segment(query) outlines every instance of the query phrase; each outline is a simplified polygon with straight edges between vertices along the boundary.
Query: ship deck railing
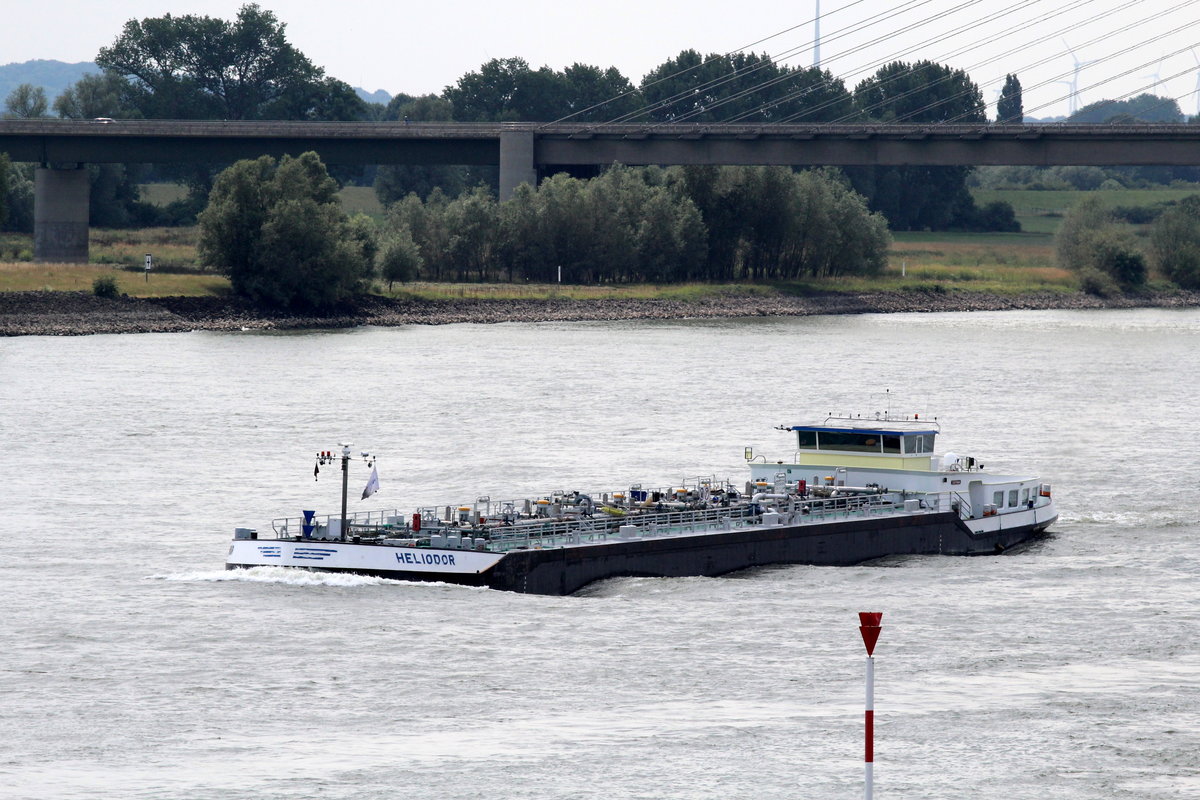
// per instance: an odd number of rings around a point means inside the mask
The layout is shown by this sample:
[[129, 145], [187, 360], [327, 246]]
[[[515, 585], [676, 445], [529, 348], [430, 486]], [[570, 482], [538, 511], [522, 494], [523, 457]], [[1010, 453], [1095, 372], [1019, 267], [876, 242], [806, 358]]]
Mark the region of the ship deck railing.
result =
[[[405, 520], [399, 509], [354, 512], [348, 513], [346, 518], [347, 534], [375, 536], [385, 535], [392, 531], [405, 531]], [[303, 517], [274, 518], [271, 525], [277, 539], [287, 539], [302, 536], [305, 523]], [[311, 524], [314, 532], [321, 527], [326, 528], [340, 526], [341, 514], [313, 516]]]
[[742, 503], [725, 507], [719, 506], [703, 509], [639, 513], [623, 517], [614, 517], [536, 521], [490, 531], [487, 548], [492, 553], [526, 549], [551, 549], [613, 541], [661, 538], [732, 531], [763, 526], [769, 518], [788, 525], [821, 523], [847, 519], [894, 515], [904, 511], [904, 505], [879, 496], [844, 496], [825, 499], [796, 499], [771, 506], [760, 503]]
[[[666, 510], [645, 509], [615, 517], [600, 511], [591, 516], [566, 518], [524, 518], [511, 525], [481, 527], [444, 525], [414, 533], [398, 510], [348, 513], [346, 537], [371, 541], [397, 537], [430, 536], [440, 538], [459, 534], [460, 540], [484, 541], [489, 552], [568, 547], [611, 541], [670, 537], [731, 531], [768, 524], [800, 525], [912, 513], [896, 495], [848, 495], [834, 497], [743, 502], [692, 509]], [[958, 508], [961, 515], [966, 499], [952, 492], [922, 494], [921, 513]], [[275, 519], [271, 525], [278, 540], [303, 536], [304, 518], [292, 517]], [[313, 534], [321, 527], [340, 522], [340, 514], [312, 518]]]

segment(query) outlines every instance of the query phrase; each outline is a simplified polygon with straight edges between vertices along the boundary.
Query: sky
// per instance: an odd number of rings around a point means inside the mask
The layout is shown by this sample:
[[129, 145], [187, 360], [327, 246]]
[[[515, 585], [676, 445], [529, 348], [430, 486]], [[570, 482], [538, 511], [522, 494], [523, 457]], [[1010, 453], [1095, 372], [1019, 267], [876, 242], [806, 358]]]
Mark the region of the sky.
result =
[[[449, 0], [445, 2], [399, 3], [389, 0], [260, 0], [286, 25], [289, 41], [330, 75], [367, 90], [413, 94], [436, 93], [492, 58], [522, 57], [533, 67], [561, 69], [574, 63], [616, 67], [636, 84], [650, 70], [688, 47], [706, 54], [746, 50], [778, 56], [789, 66], [812, 66], [815, 10], [820, 4], [821, 64], [851, 88], [887, 61], [928, 59], [966, 70], [982, 90], [991, 117], [1006, 72], [1016, 73], [1022, 85], [1026, 116], [1042, 118], [1069, 113], [1072, 80], [1077, 88], [1076, 106], [1144, 91], [1177, 98], [1184, 113], [1197, 113], [1200, 44], [1200, 0], [802, 0], [792, 3], [641, 0], [614, 0], [593, 4], [523, 0]], [[186, 3], [145, 0], [99, 3], [94, 0], [46, 0], [10, 4], [0, 33], [0, 64], [44, 58], [70, 62], [92, 61], [100, 48], [113, 42], [128, 19], [189, 14], [233, 19], [242, 3], [236, 0], [192, 0]]]

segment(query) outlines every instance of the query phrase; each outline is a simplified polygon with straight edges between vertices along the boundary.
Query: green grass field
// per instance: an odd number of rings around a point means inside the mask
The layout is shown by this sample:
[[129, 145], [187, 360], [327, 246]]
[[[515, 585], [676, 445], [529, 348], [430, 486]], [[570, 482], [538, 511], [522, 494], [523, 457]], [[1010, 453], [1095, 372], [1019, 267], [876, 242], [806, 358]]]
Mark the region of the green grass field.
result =
[[[372, 187], [346, 186], [339, 193], [344, 209], [349, 213], [364, 213], [376, 218], [383, 218], [384, 211]], [[156, 183], [139, 185], [139, 196], [143, 200], [157, 206], [164, 206], [174, 201], [184, 199], [187, 193], [186, 188], [179, 184]]]
[[1010, 202], [1024, 233], [1053, 235], [1066, 212], [1076, 203], [1086, 197], [1097, 197], [1110, 207], [1123, 206], [1153, 206], [1168, 202], [1176, 202], [1187, 196], [1200, 193], [1200, 188], [1162, 188], [1158, 189], [1139, 189], [1080, 191], [1056, 190], [1037, 191], [1029, 190], [972, 190], [972, 195], [980, 205], [996, 201]]

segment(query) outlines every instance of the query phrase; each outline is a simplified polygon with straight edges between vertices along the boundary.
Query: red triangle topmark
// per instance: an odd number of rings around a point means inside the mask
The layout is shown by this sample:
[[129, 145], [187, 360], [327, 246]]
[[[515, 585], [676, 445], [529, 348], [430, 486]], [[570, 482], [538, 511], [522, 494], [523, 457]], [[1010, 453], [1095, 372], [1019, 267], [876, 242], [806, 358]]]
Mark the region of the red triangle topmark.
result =
[[869, 656], [872, 656], [874, 648], [878, 640], [881, 630], [882, 612], [859, 612], [860, 622], [860, 631]]
[[881, 631], [881, 627], [875, 626], [861, 626], [860, 631], [869, 656], [873, 655], [873, 651], [879, 637]]

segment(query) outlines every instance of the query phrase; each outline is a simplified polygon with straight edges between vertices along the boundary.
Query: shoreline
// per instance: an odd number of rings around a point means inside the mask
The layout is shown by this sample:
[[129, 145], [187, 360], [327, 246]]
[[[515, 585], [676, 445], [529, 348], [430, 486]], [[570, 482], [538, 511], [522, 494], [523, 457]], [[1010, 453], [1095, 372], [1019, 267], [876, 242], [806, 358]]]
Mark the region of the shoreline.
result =
[[916, 313], [1015, 310], [1066, 310], [1200, 307], [1200, 292], [1152, 293], [1106, 298], [1083, 294], [1034, 293], [1013, 296], [968, 292], [907, 291], [862, 293], [834, 293], [801, 297], [742, 295], [717, 296], [694, 301], [652, 299], [422, 300], [364, 297], [321, 315], [305, 315], [262, 310], [238, 299], [213, 297], [99, 298], [88, 292], [0, 292], [0, 336], [71, 336], [95, 334], [249, 330], [295, 330], [373, 326], [387, 327], [465, 323], [551, 322], [803, 316], [878, 313]]

